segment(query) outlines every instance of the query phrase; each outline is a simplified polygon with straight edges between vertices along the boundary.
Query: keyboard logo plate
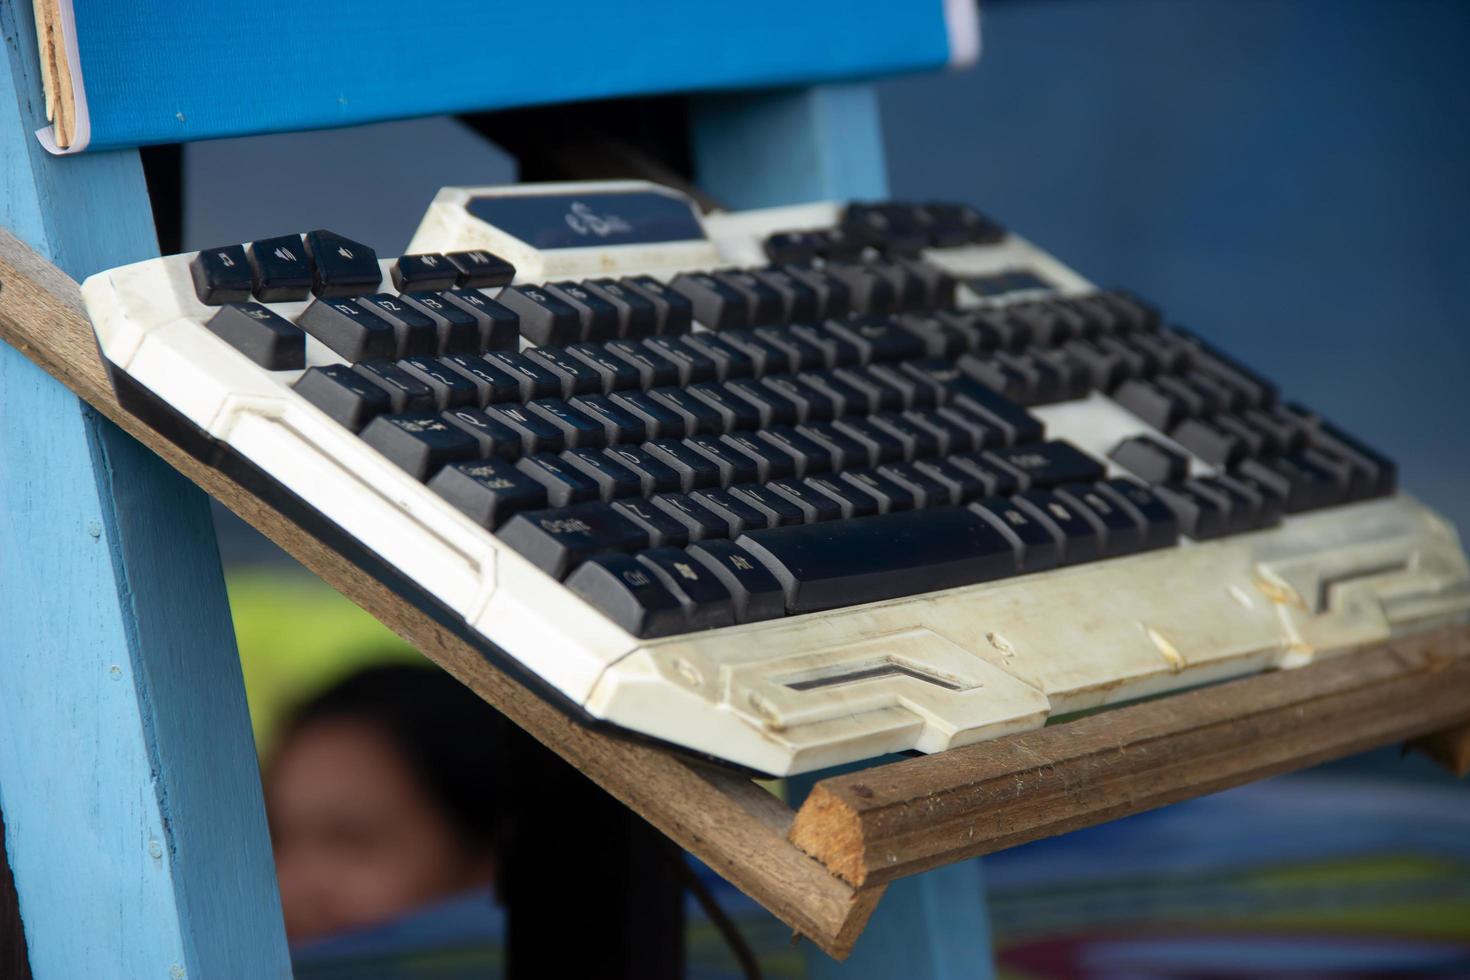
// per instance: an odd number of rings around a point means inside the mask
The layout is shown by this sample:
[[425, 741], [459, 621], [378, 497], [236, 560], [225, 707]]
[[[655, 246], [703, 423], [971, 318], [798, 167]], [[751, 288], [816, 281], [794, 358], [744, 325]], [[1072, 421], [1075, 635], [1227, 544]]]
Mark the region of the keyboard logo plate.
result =
[[469, 199], [465, 208], [473, 216], [492, 225], [535, 248], [545, 250], [706, 240], [705, 232], [690, 202], [682, 197], [652, 192], [484, 196]]

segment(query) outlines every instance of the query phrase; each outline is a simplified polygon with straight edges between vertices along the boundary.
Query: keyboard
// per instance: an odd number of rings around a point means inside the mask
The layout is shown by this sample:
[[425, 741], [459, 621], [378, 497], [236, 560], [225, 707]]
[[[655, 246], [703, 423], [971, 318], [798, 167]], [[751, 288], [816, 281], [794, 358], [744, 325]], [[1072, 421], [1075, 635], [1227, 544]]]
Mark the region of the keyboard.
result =
[[676, 191], [640, 181], [443, 189], [402, 257], [381, 257], [368, 245], [322, 229], [139, 262], [90, 276], [82, 291], [120, 402], [179, 445], [248, 486], [576, 718], [750, 771], [781, 775], [902, 751], [932, 752], [1042, 725], [1064, 715], [1314, 659], [1470, 616], [1470, 572], [1453, 527], [1398, 489], [1394, 462], [1140, 297], [1095, 285], [975, 209], [954, 203], [840, 202], [704, 215]]

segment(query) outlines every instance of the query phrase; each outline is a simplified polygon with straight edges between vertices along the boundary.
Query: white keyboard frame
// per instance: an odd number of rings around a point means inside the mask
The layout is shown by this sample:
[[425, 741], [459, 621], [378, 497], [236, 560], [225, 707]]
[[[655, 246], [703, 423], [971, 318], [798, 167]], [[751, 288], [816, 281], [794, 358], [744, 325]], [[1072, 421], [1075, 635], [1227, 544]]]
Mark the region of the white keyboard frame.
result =
[[[264, 371], [201, 325], [217, 310], [197, 301], [188, 268], [192, 253], [127, 265], [89, 277], [82, 289], [104, 356], [194, 427], [226, 446], [412, 582], [423, 595], [464, 622], [486, 649], [509, 658], [586, 716], [767, 774], [789, 774], [909, 749], [932, 752], [1038, 726], [1057, 716], [1267, 669], [1296, 667], [1335, 652], [1470, 617], [1470, 572], [1454, 528], [1406, 494], [1289, 517], [1279, 528], [919, 596], [655, 640], [638, 640], [290, 390], [301, 371]], [[664, 189], [637, 181], [444, 189], [435, 199], [408, 251], [494, 250], [518, 266], [517, 282], [648, 273], [663, 278], [684, 270], [764, 263], [760, 241], [770, 232], [833, 224], [839, 207], [830, 203], [704, 216], [709, 241], [539, 253], [469, 215], [463, 203], [476, 195]], [[1119, 437], [1153, 431], [1108, 399], [1098, 396], [1035, 410], [1051, 437], [1068, 439], [1102, 458]], [[928, 257], [962, 276], [1029, 268], [1075, 295], [1093, 286], [1015, 234], [996, 245], [930, 251]], [[345, 362], [308, 337], [308, 366]], [[269, 305], [293, 318], [307, 302]], [[394, 292], [384, 259], [382, 291]], [[966, 305], [987, 303], [963, 290]]]

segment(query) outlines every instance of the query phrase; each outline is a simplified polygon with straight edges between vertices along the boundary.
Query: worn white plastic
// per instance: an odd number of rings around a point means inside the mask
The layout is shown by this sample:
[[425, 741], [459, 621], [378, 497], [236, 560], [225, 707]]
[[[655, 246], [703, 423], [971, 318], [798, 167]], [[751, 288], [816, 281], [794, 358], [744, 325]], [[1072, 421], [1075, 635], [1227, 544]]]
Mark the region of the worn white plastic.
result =
[[[594, 717], [770, 773], [792, 773], [905, 749], [931, 752], [1043, 724], [1050, 717], [1260, 670], [1298, 666], [1320, 656], [1470, 615], [1470, 571], [1453, 527], [1405, 495], [1288, 518], [1279, 528], [1025, 577], [857, 607], [646, 642], [632, 637], [290, 390], [300, 372], [265, 372], [201, 326], [215, 311], [197, 301], [188, 272], [189, 254], [114, 269], [89, 278], [82, 289], [105, 356], [214, 437], [223, 440], [456, 612], [488, 640], [536, 673]], [[706, 241], [539, 252], [468, 214], [462, 206], [471, 196], [551, 188], [450, 188], [437, 195], [409, 251], [489, 248], [516, 263], [519, 281], [676, 271], [763, 262], [759, 242], [769, 231], [830, 225], [838, 211], [829, 203], [705, 217]], [[999, 245], [930, 251], [928, 258], [966, 276], [1026, 267], [1068, 293], [1085, 293], [1091, 284], [1021, 238], [1010, 236]], [[1050, 433], [1101, 456], [1122, 436], [1152, 431], [1104, 397], [1038, 409]], [[652, 184], [620, 182], [555, 186], [557, 191], [649, 190]], [[309, 364], [340, 362], [328, 348], [308, 340]], [[289, 318], [304, 305], [271, 304]]]

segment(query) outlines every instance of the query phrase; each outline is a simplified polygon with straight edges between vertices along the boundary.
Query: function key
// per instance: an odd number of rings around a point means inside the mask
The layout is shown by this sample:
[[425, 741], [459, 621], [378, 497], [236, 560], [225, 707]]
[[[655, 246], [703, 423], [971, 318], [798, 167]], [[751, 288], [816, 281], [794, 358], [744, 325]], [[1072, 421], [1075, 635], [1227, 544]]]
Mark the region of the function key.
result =
[[921, 206], [930, 220], [927, 227], [932, 244], [936, 247], [956, 247], [971, 243], [976, 244], [992, 244], [1000, 242], [1006, 235], [1005, 229], [994, 221], [968, 205], [943, 202], [931, 202]]
[[314, 300], [297, 319], [297, 325], [345, 359], [352, 362], [373, 359], [390, 359], [395, 356], [398, 346], [397, 334], [393, 325], [367, 308], [345, 298]]
[[468, 250], [449, 253], [445, 256], [458, 272], [455, 284], [463, 288], [481, 288], [508, 286], [515, 277], [515, 267], [505, 259], [483, 250]]
[[485, 349], [480, 345], [481, 333], [477, 318], [435, 292], [409, 292], [399, 295], [398, 299], [429, 318], [434, 322], [439, 353], [467, 353]]
[[781, 302], [780, 323], [809, 322], [819, 317], [820, 310], [816, 291], [809, 285], [796, 279], [788, 273], [778, 268], [750, 270], [748, 275], [775, 292]]
[[[896, 311], [897, 297], [893, 284], [870, 266], [861, 264], [845, 264], [831, 263], [823, 270], [846, 287], [852, 309], [859, 313], [887, 315]], [[828, 317], [835, 316], [828, 310]]]
[[268, 370], [297, 370], [305, 367], [305, 336], [304, 331], [257, 302], [224, 305], [204, 326], [258, 365]]
[[793, 263], [806, 264], [820, 256], [824, 242], [820, 233], [809, 231], [792, 231], [769, 234], [762, 245], [766, 255], [772, 263], [779, 264]]
[[841, 221], [841, 228], [854, 237], [895, 254], [912, 254], [929, 245], [929, 234], [917, 219], [912, 208], [903, 205], [890, 203], [851, 203], [844, 211]]
[[415, 291], [436, 291], [454, 286], [459, 271], [444, 255], [435, 253], [405, 255], [398, 258], [391, 269], [393, 283], [400, 292]]
[[196, 294], [201, 303], [212, 305], [243, 302], [250, 299], [253, 282], [253, 276], [243, 245], [230, 245], [201, 251], [190, 261], [190, 270]]
[[611, 279], [598, 279], [582, 282], [582, 288], [612, 306], [616, 313], [618, 322], [617, 336], [627, 338], [643, 338], [657, 333], [658, 319], [656, 308], [650, 299]]
[[254, 294], [260, 300], [270, 302], [302, 300], [306, 298], [312, 285], [312, 272], [307, 253], [298, 235], [290, 235], [253, 242], [249, 247], [249, 259], [254, 282]]
[[747, 327], [751, 325], [751, 309], [748, 297], [733, 285], [708, 273], [680, 273], [669, 283], [672, 290], [683, 295], [692, 305], [695, 319], [708, 328], [714, 330]]
[[692, 303], [686, 297], [651, 276], [643, 275], [624, 278], [620, 284], [649, 300], [654, 306], [656, 322], [655, 333], [660, 334], [676, 334], [690, 332], [694, 313]]
[[752, 326], [774, 325], [783, 323], [783, 301], [781, 293], [748, 271], [737, 269], [726, 269], [712, 273], [713, 277], [742, 295], [746, 300]]
[[450, 289], [443, 292], [441, 296], [475, 319], [479, 332], [479, 351], [499, 350], [515, 351], [519, 348], [520, 318], [513, 310], [475, 290]]
[[387, 293], [377, 293], [372, 295], [357, 297], [355, 302], [379, 316], [390, 324], [395, 332], [397, 340], [397, 354], [398, 358], [438, 354], [439, 332], [435, 320], [401, 298]]
[[498, 296], [496, 300], [519, 317], [521, 334], [537, 346], [562, 346], [582, 340], [583, 327], [580, 312], [561, 298], [542, 288], [531, 286], [508, 286]]
[[376, 291], [382, 278], [375, 251], [367, 246], [326, 230], [318, 229], [305, 235], [306, 249], [313, 263], [311, 289], [317, 295], [323, 297], [355, 296]]
[[546, 283], [545, 290], [575, 309], [580, 319], [582, 328], [581, 339], [592, 342], [601, 342], [614, 339], [619, 335], [619, 320], [617, 308], [607, 300], [576, 283], [568, 281]]

